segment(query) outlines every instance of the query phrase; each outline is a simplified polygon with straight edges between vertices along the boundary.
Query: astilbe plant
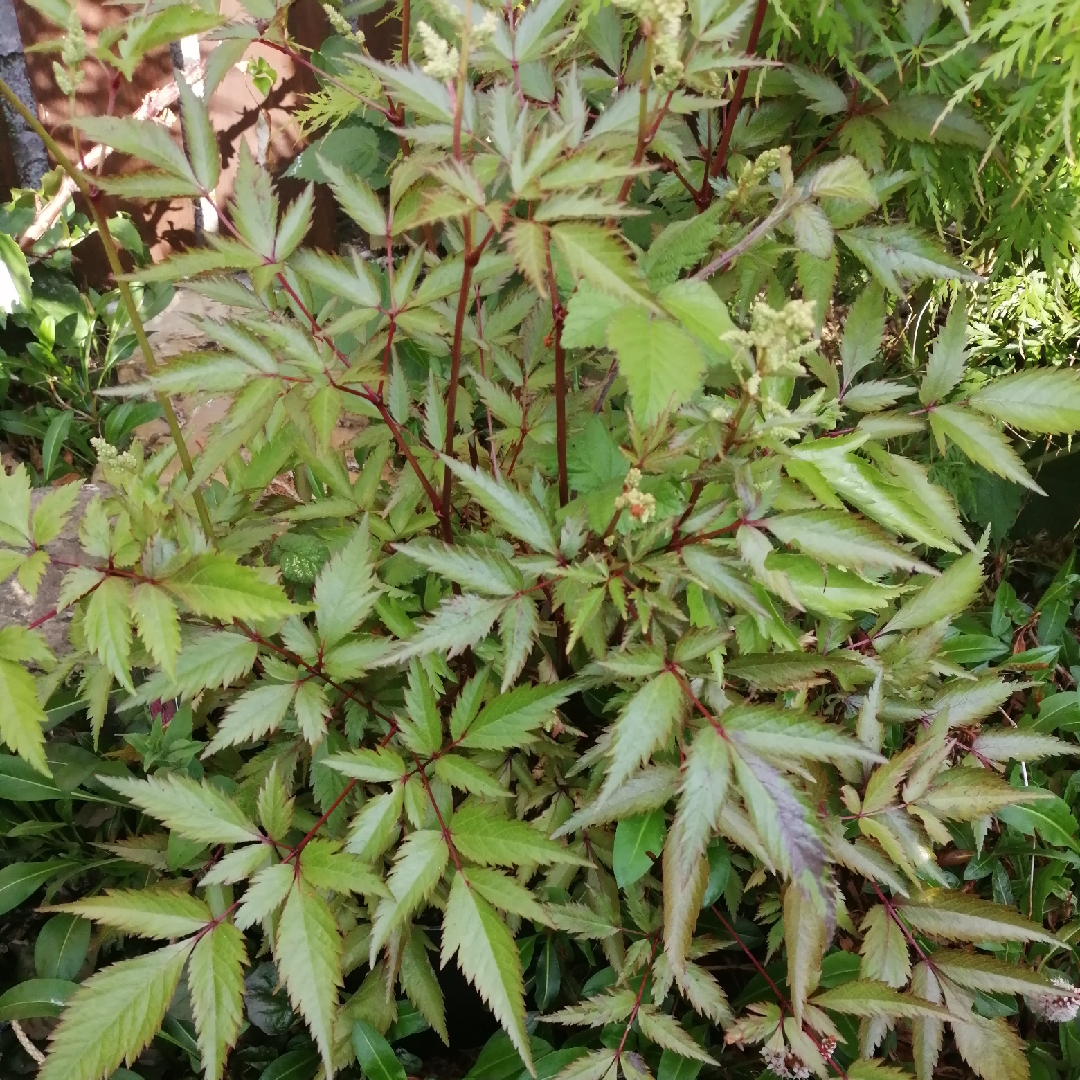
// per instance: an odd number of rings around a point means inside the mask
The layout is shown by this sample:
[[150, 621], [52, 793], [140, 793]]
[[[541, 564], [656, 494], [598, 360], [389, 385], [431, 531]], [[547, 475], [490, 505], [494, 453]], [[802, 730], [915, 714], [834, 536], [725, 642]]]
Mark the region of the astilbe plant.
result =
[[[244, 1023], [244, 966], [268, 955], [329, 1076], [359, 1063], [370, 1078], [404, 1076], [385, 1039], [403, 1001], [452, 1041], [431, 954], [457, 964], [491, 1009], [529, 1073], [536, 1070], [534, 1023], [584, 1027], [543, 1071], [571, 1080], [693, 1075], [703, 1063], [786, 1076], [894, 1077], [905, 1061], [928, 1080], [945, 1051], [988, 1080], [1027, 1077], [1024, 1039], [987, 1001], [1018, 994], [1047, 1022], [1077, 1014], [1057, 907], [1050, 926], [967, 889], [936, 858], [945, 847], [978, 852], [1007, 808], [1036, 805], [1046, 791], [1002, 777], [1009, 764], [1069, 754], [1071, 743], [994, 719], [1023, 684], [1006, 667], [970, 673], [947, 653], [950, 626], [983, 592], [987, 540], [969, 535], [948, 493], [928, 480], [927, 458], [952, 446], [988, 471], [1035, 489], [1007, 429], [1050, 437], [1080, 430], [1080, 378], [1070, 369], [1025, 370], [990, 382], [969, 366], [962, 296], [923, 361], [877, 377], [890, 297], [923, 278], [974, 279], [956, 259], [880, 205], [893, 189], [829, 142], [797, 176], [787, 144], [729, 157], [748, 61], [738, 41], [757, 37], [765, 8], [700, 0], [633, 0], [584, 15], [558, 0], [495, 11], [463, 0], [424, 13], [424, 65], [376, 62], [357, 39], [326, 93], [351, 94], [398, 133], [401, 149], [384, 195], [323, 160], [338, 204], [386, 255], [339, 257], [304, 247], [313, 192], [281, 208], [270, 178], [244, 149], [221, 237], [135, 276], [179, 283], [233, 307], [229, 321], [202, 323], [215, 348], [151, 368], [138, 392], [230, 395], [230, 410], [194, 461], [179, 443], [151, 456], [99, 447], [106, 492], [90, 501], [78, 528], [84, 557], [67, 571], [56, 608], [73, 610], [69, 649], [55, 659], [35, 628], [0, 630], [0, 731], [11, 750], [6, 787], [24, 799], [90, 800], [114, 808], [97, 846], [5, 869], [5, 901], [78, 874], [52, 912], [167, 945], [107, 964], [68, 993], [39, 1080], [95, 1080], [136, 1059], [157, 1033], [185, 972], [202, 1071], [218, 1080]], [[144, 157], [154, 169], [111, 182], [127, 196], [212, 195], [220, 168], [205, 106], [182, 86], [187, 155], [152, 125], [112, 117], [81, 120], [83, 134]], [[54, 490], [32, 512], [28, 476], [19, 468], [0, 484], [4, 570], [32, 586], [74, 504], [75, 486]], [[256, 37], [290, 53], [282, 6], [248, 0], [251, 19], [220, 25], [226, 60]], [[834, 355], [817, 340], [838, 267], [835, 233], [856, 292]], [[150, 708], [155, 721], [71, 781], [70, 761]], [[74, 686], [87, 711], [45, 740], [46, 708]], [[151, 12], [128, 23], [125, 58], [154, 42]], [[344, 413], [367, 419], [346, 459], [332, 439]], [[304, 498], [267, 492], [287, 472]], [[559, 980], [559, 955], [589, 980]], [[524, 970], [540, 1013], [527, 1014]]]

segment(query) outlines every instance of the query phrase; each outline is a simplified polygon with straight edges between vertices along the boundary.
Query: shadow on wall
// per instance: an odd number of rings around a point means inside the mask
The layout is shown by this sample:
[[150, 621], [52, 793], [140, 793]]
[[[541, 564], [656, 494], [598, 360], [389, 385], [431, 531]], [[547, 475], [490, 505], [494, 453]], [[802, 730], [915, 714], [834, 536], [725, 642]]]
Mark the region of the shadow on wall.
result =
[[[282, 54], [255, 44], [247, 53], [248, 59], [263, 55], [279, 77], [265, 100], [255, 91], [248, 76], [235, 69], [228, 72], [209, 103], [210, 117], [218, 136], [222, 159], [222, 173], [216, 193], [222, 203], [231, 196], [241, 140], [246, 140], [254, 153], [260, 113], [265, 113], [270, 133], [266, 162], [275, 174], [281, 173], [304, 146], [304, 139], [291, 114], [302, 96], [315, 88], [314, 76]], [[126, 115], [136, 112], [145, 96], [173, 80], [172, 64], [167, 47], [145, 58], [131, 82], [111, 79], [110, 74], [94, 61], [86, 62], [84, 79], [76, 98], [76, 110], [81, 115], [106, 113], [111, 97], [115, 114]], [[191, 200], [177, 199], [138, 204], [110, 198], [109, 211], [120, 209], [130, 213], [155, 261], [194, 243], [194, 207]], [[27, 52], [26, 61], [41, 120], [64, 150], [74, 157], [80, 155], [69, 120], [71, 103], [56, 87], [52, 53]], [[290, 36], [303, 48], [317, 48], [331, 31], [318, 0], [295, 0], [289, 15]], [[125, 9], [95, 0], [77, 0], [79, 13], [91, 44], [100, 30], [124, 18]], [[334, 207], [328, 190], [320, 186], [316, 193], [316, 205], [311, 242], [322, 248], [336, 247]], [[57, 29], [21, 0], [14, 0], [25, 48], [60, 36]], [[363, 29], [374, 54], [388, 56], [397, 41], [398, 29], [378, 15], [366, 18]], [[87, 285], [101, 285], [108, 276], [104, 253], [96, 241], [81, 245], [79, 270]], [[8, 145], [0, 146], [0, 182], [10, 188], [15, 176]], [[107, 174], [135, 171], [137, 164], [113, 155], [106, 161]], [[284, 201], [296, 196], [303, 187], [299, 181], [281, 180], [280, 191]], [[238, 0], [222, 0], [222, 11], [230, 17], [244, 12]], [[203, 42], [203, 57], [207, 56], [216, 43]], [[178, 125], [173, 126], [174, 136], [179, 143]]]

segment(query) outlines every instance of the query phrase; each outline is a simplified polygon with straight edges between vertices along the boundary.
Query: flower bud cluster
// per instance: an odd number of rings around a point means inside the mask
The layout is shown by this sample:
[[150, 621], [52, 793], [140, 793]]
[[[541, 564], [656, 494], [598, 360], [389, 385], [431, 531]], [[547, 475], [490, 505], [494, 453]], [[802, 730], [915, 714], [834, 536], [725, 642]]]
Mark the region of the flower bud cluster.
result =
[[655, 497], [649, 493], [642, 492], [639, 487], [642, 475], [639, 469], [631, 468], [628, 472], [624, 482], [623, 493], [616, 498], [615, 503], [616, 509], [627, 509], [633, 519], [643, 525], [648, 523], [655, 514], [656, 506]]
[[645, 29], [652, 43], [653, 71], [650, 73], [659, 91], [671, 91], [677, 87], [684, 74], [684, 65], [682, 59], [682, 20], [686, 13], [686, 0], [614, 0], [616, 5], [636, 16]]
[[1073, 987], [1064, 977], [1054, 976], [1051, 981], [1053, 986], [1059, 989], [1056, 993], [1048, 987], [1045, 991], [1027, 995], [1026, 1000], [1033, 1013], [1042, 1019], [1057, 1023], [1067, 1023], [1075, 1019], [1080, 1011], [1080, 988]]

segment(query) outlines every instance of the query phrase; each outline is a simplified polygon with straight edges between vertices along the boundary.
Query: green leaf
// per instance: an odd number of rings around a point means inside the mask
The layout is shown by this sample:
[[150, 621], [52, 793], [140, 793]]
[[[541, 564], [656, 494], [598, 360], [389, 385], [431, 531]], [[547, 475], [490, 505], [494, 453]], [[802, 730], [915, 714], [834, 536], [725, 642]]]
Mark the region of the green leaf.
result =
[[[650, 811], [665, 804], [674, 796], [680, 776], [679, 770], [669, 765], [657, 765], [639, 771], [603, 800], [586, 805], [563, 823], [552, 835], [555, 839], [587, 826], [607, 823], [627, 815]], [[711, 769], [702, 773], [702, 782], [710, 782]], [[688, 843], [689, 833], [684, 836], [684, 844]], [[721, 804], [724, 792], [718, 792]]]
[[179, 93], [183, 124], [184, 140], [192, 171], [203, 191], [207, 193], [212, 192], [217, 185], [220, 174], [220, 157], [217, 139], [206, 105], [189, 86], [185, 78], [178, 78], [176, 82]]
[[618, 318], [609, 323], [607, 330], [607, 344], [617, 355], [621, 372], [628, 381], [635, 416], [640, 424], [653, 424], [664, 411], [676, 409], [688, 401], [699, 390], [705, 363], [693, 339], [675, 324], [636, 307], [625, 309]]
[[283, 721], [297, 692], [297, 684], [261, 682], [243, 694], [229, 706], [216, 733], [204, 752], [203, 757], [210, 756], [226, 747], [258, 739], [277, 729]]
[[786, 763], [793, 758], [839, 762], [855, 760], [871, 763], [883, 761], [881, 756], [850, 737], [847, 733], [796, 710], [767, 705], [755, 706], [734, 706], [723, 713], [721, 724], [733, 745], [773, 759], [778, 764]]
[[880, 226], [861, 226], [844, 230], [838, 234], [845, 244], [867, 267], [881, 284], [891, 292], [902, 295], [906, 285], [927, 278], [975, 281], [980, 280], [937, 246], [930, 238], [906, 225], [884, 225]]
[[503, 529], [536, 550], [552, 554], [558, 549], [549, 521], [538, 504], [529, 497], [481, 470], [472, 468], [452, 458], [443, 458], [444, 463], [487, 512], [491, 514]]
[[246, 930], [275, 912], [285, 900], [292, 889], [296, 879], [295, 871], [290, 863], [276, 863], [261, 870], [254, 876], [244, 894], [235, 918], [235, 924], [241, 930]]
[[1005, 437], [987, 421], [969, 410], [959, 406], [939, 406], [930, 411], [929, 421], [940, 448], [944, 451], [946, 439], [956, 444], [965, 455], [988, 471], [1024, 486], [1040, 494], [1045, 494], [1028, 472], [1019, 456]]
[[243, 935], [230, 922], [220, 921], [199, 939], [192, 951], [188, 969], [188, 984], [204, 1075], [209, 1080], [222, 1080], [227, 1051], [236, 1042], [243, 1016], [243, 968], [248, 963]]
[[112, 1073], [122, 1062], [132, 1064], [158, 1031], [177, 986], [193, 943], [189, 939], [138, 957], [118, 962], [92, 976], [71, 997], [57, 1027], [52, 1034], [48, 1057], [38, 1073], [41, 1080], [97, 1080]]
[[187, 839], [205, 844], [234, 844], [262, 840], [262, 835], [233, 801], [213, 785], [198, 782], [174, 772], [167, 774], [157, 774], [144, 780], [100, 776], [101, 782], [129, 799], [141, 809]]
[[1004, 806], [994, 811], [1000, 821], [1017, 829], [1027, 835], [1038, 834], [1047, 844], [1076, 851], [1080, 849], [1080, 830], [1075, 817], [1065, 801], [1055, 795], [1038, 799], [1029, 804], [1019, 804]]
[[488, 634], [507, 604], [506, 598], [487, 599], [468, 592], [444, 599], [431, 617], [422, 624], [413, 636], [397, 644], [373, 663], [373, 667], [394, 665], [433, 653], [442, 653], [451, 658], [478, 644]]
[[461, 855], [483, 865], [502, 865], [509, 866], [532, 863], [560, 863], [572, 865], [585, 865], [584, 861], [561, 844], [548, 838], [536, 828], [525, 822], [503, 817], [493, 805], [470, 798], [455, 811], [449, 825], [455, 847]]
[[55, 859], [37, 863], [23, 862], [10, 863], [0, 870], [0, 914], [5, 914], [21, 904], [32, 895], [47, 881], [55, 875], [75, 869], [79, 864], [74, 861], [66, 859]]
[[325, 759], [323, 764], [347, 776], [371, 783], [390, 783], [403, 780], [407, 771], [405, 763], [399, 754], [385, 746], [332, 755]]
[[458, 754], [444, 754], [435, 761], [434, 769], [437, 776], [451, 786], [471, 794], [487, 798], [504, 798], [510, 796], [511, 792], [502, 787], [494, 776], [479, 765]]
[[176, 574], [159, 583], [196, 614], [229, 622], [237, 619], [257, 622], [286, 617], [296, 611], [279, 584], [267, 579], [266, 573], [252, 567], [238, 565], [234, 557], [223, 554], [206, 554], [198, 557]]
[[328, 1075], [333, 1071], [333, 1028], [337, 1004], [338, 989], [342, 986], [341, 964], [342, 942], [333, 914], [324, 900], [298, 880], [290, 892], [280, 916], [274, 947], [274, 956], [291, 1003], [305, 1021], [319, 1050]]
[[897, 909], [907, 923], [924, 933], [947, 940], [970, 941], [1039, 941], [1058, 946], [1062, 941], [1041, 927], [1010, 909], [966, 894], [954, 893], [944, 890], [932, 890], [909, 902], [898, 905]]
[[369, 185], [359, 176], [354, 173], [347, 173], [322, 157], [319, 162], [321, 168], [329, 179], [331, 187], [338, 202], [348, 215], [366, 232], [376, 237], [387, 236], [389, 230], [387, 222], [386, 212]]
[[1023, 430], [1044, 434], [1070, 434], [1080, 429], [1080, 375], [1071, 367], [1026, 370], [991, 381], [972, 395], [969, 400], [972, 406], [1000, 421]]
[[369, 1080], [405, 1080], [405, 1071], [392, 1049], [380, 1033], [363, 1020], [359, 1018], [354, 1024], [352, 1030], [352, 1044], [364, 1076]]
[[946, 113], [949, 102], [944, 98], [923, 94], [910, 94], [895, 99], [883, 108], [875, 111], [874, 116], [888, 128], [897, 138], [909, 141], [937, 142], [985, 149], [990, 141], [989, 133], [964, 105], [955, 105]]
[[637, 1011], [637, 1022], [643, 1035], [651, 1042], [664, 1049], [688, 1058], [710, 1064], [717, 1064], [716, 1060], [702, 1048], [676, 1019], [652, 1005], [643, 1005]]
[[867, 567], [898, 568], [932, 573], [934, 569], [891, 542], [887, 535], [871, 523], [863, 521], [844, 510], [813, 510], [768, 517], [763, 524], [782, 542], [795, 547], [822, 563], [865, 571]]
[[520, 959], [513, 937], [490, 904], [469, 887], [461, 874], [454, 877], [444, 917], [441, 962], [443, 966], [456, 954], [463, 974], [476, 988], [510, 1038], [530, 1074], [536, 1073], [525, 1025], [524, 989]]
[[626, 889], [637, 881], [652, 868], [653, 863], [662, 852], [666, 830], [665, 814], [661, 808], [648, 813], [630, 816], [619, 821], [615, 833], [612, 860], [613, 873], [620, 888]]
[[817, 169], [807, 180], [807, 190], [813, 197], [841, 199], [861, 203], [870, 208], [876, 207], [880, 201], [863, 167], [855, 157], [843, 156], [833, 160]]
[[428, 569], [468, 589], [492, 596], [514, 596], [524, 588], [524, 582], [520, 571], [501, 553], [486, 549], [471, 549], [460, 546], [452, 546], [430, 538], [418, 538], [404, 545], [393, 545], [396, 549]]
[[0, 799], [15, 802], [25, 802], [46, 801], [63, 798], [63, 794], [49, 774], [45, 774], [21, 758], [0, 754]]
[[881, 905], [870, 908], [860, 926], [864, 936], [860, 951], [862, 958], [860, 973], [862, 978], [880, 981], [898, 990], [907, 984], [911, 976], [911, 964], [907, 941], [901, 928]]
[[30, 311], [33, 303], [32, 281], [25, 255], [14, 238], [4, 233], [0, 233], [0, 325], [6, 325], [6, 316], [16, 311]]
[[117, 929], [124, 933], [153, 938], [172, 939], [195, 933], [203, 929], [213, 918], [209, 908], [195, 897], [170, 889], [130, 889], [111, 891], [103, 895], [46, 909], [83, 917]]
[[305, 248], [292, 257], [290, 264], [304, 279], [359, 308], [377, 309], [381, 302], [381, 293], [370, 272], [359, 258], [355, 257], [351, 266], [342, 259], [329, 256]]
[[666, 311], [676, 319], [683, 329], [694, 335], [707, 346], [709, 353], [722, 359], [731, 355], [733, 348], [725, 339], [726, 335], [735, 329], [725, 304], [707, 282], [686, 279], [668, 285], [659, 294], [658, 298]]
[[487, 750], [501, 750], [530, 741], [531, 732], [554, 715], [554, 711], [579, 689], [573, 681], [533, 686], [522, 686], [496, 697], [477, 714], [475, 719], [459, 716], [456, 710], [451, 719], [451, 735], [460, 747]]
[[903, 605], [882, 631], [887, 632], [922, 628], [959, 613], [966, 609], [979, 593], [985, 578], [982, 568], [983, 551], [977, 550], [968, 553], [955, 560], [941, 576], [933, 579]]
[[677, 721], [687, 707], [683, 691], [675, 674], [667, 671], [648, 682], [638, 690], [623, 709], [613, 729], [609, 751], [610, 764], [601, 797], [601, 801], [616, 790], [669, 739]]
[[[438, 1034], [445, 1044], [450, 1045], [446, 1026], [445, 1007], [442, 990], [428, 957], [424, 939], [417, 931], [410, 936], [402, 952], [400, 974], [402, 987], [410, 1001]], [[520, 890], [531, 897], [531, 893], [517, 885]]]
[[1011, 962], [984, 953], [937, 949], [933, 954], [934, 968], [953, 981], [969, 989], [991, 993], [1032, 995], [1041, 990], [1052, 992], [1052, 985], [1048, 977], [1037, 971], [1031, 970], [1021, 964]]
[[30, 510], [30, 485], [29, 476], [25, 465], [21, 464], [9, 473], [0, 468], [0, 542], [20, 547], [27, 547], [31, 538], [29, 526]]
[[884, 335], [886, 314], [883, 293], [877, 285], [869, 285], [860, 294], [849, 310], [840, 347], [844, 385], [849, 385], [860, 371], [875, 359], [880, 350]]
[[936, 338], [919, 391], [920, 401], [925, 405], [940, 401], [958, 385], [964, 375], [967, 359], [966, 343], [967, 333], [966, 308], [962, 298], [953, 307], [944, 327]]
[[835, 912], [830, 909], [831, 897], [809, 890], [798, 884], [789, 884], [784, 891], [783, 904], [783, 924], [788, 963], [787, 968], [793, 1013], [797, 1024], [802, 1024], [808, 998], [816, 989], [820, 981], [822, 961], [834, 928]]
[[316, 839], [308, 842], [304, 848], [300, 858], [301, 873], [308, 882], [317, 888], [330, 889], [343, 894], [352, 892], [375, 897], [387, 897], [391, 895], [370, 866], [351, 854], [339, 851], [340, 844], [336, 841]]
[[786, 69], [803, 95], [810, 102], [809, 109], [821, 117], [848, 111], [847, 97], [844, 89], [830, 78], [794, 64], [788, 64]]
[[34, 954], [36, 972], [42, 980], [73, 980], [81, 969], [88, 953], [92, 928], [90, 922], [76, 915], [55, 915], [45, 923], [37, 937]]
[[576, 281], [583, 278], [600, 291], [636, 305], [648, 305], [639, 273], [620, 237], [601, 226], [587, 223], [562, 223], [551, 227], [551, 239], [573, 274]]
[[45, 712], [38, 700], [35, 679], [19, 664], [0, 658], [0, 735], [9, 747], [38, 771], [46, 776], [51, 776], [45, 757], [43, 726], [47, 720]]
[[132, 118], [99, 115], [79, 117], [79, 126], [81, 133], [94, 142], [99, 142], [151, 164], [179, 180], [178, 190], [190, 195], [199, 195], [201, 189], [188, 161], [166, 127], [151, 121]]
[[131, 609], [140, 638], [157, 663], [165, 673], [171, 677], [175, 675], [176, 659], [180, 651], [179, 617], [174, 604], [164, 591], [151, 583], [141, 583], [131, 592]]
[[928, 1017], [949, 1017], [948, 1011], [940, 1006], [909, 994], [900, 993], [884, 983], [860, 978], [821, 992], [814, 997], [812, 1004], [818, 1007], [848, 1015], [867, 1018], [881, 1018], [890, 1019]]
[[[47, 493], [41, 500], [33, 513], [32, 528], [34, 543], [39, 547], [49, 543], [61, 533], [76, 502], [82, 486], [82, 481], [64, 484]], [[71, 416], [70, 412], [61, 415]]]
[[55, 1017], [60, 1015], [66, 1002], [78, 987], [74, 982], [63, 979], [49, 977], [28, 980], [13, 986], [0, 996], [0, 1022], [46, 1017]]
[[419, 830], [409, 835], [396, 851], [394, 865], [386, 883], [393, 897], [380, 902], [373, 916], [369, 963], [373, 966], [380, 950], [393, 933], [426, 901], [442, 877], [449, 859], [449, 851], [446, 841], [438, 830]]

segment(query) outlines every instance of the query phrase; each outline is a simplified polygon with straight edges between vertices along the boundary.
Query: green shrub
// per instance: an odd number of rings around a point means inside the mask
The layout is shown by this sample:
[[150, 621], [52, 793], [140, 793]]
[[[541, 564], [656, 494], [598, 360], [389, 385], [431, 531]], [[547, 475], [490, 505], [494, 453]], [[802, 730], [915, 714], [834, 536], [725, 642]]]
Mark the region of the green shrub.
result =
[[[766, 6], [649, 0], [577, 8], [552, 0], [500, 14], [466, 3], [412, 11], [424, 66], [379, 63], [342, 31], [310, 115], [397, 131], [400, 153], [378, 187], [324, 157], [315, 161], [371, 248], [336, 256], [301, 246], [312, 218], [312, 188], [286, 207], [244, 145], [221, 237], [131, 276], [144, 285], [179, 282], [234, 308], [228, 322], [204, 324], [214, 347], [155, 366], [134, 393], [229, 395], [232, 405], [201, 454], [98, 446], [105, 491], [80, 520], [83, 562], [68, 568], [56, 607], [73, 612], [67, 650], [54, 657], [36, 628], [0, 630], [0, 733], [13, 752], [0, 767], [11, 861], [0, 873], [0, 909], [10, 912], [48, 886], [32, 977], [0, 997], [0, 1019], [58, 1016], [40, 1080], [95, 1080], [135, 1061], [160, 1030], [169, 1077], [198, 1066], [206, 1076], [406, 1075], [390, 1044], [426, 1026], [453, 1045], [435, 959], [458, 966], [503, 1027], [472, 1075], [492, 1080], [528, 1073], [571, 1080], [773, 1074], [927, 1079], [960, 1061], [987, 1080], [1049, 1075], [1051, 1024], [1077, 1014], [1068, 950], [1076, 823], [1049, 766], [1074, 750], [1023, 694], [1079, 659], [1064, 641], [1079, 580], [1068, 564], [1033, 613], [1002, 584], [983, 627], [988, 536], [973, 536], [927, 465], [947, 454], [1035, 490], [1010, 430], [1051, 440], [1080, 429], [1080, 376], [1063, 366], [996, 376], [970, 363], [963, 283], [977, 278], [943, 243], [904, 220], [906, 182], [852, 141], [859, 93], [825, 64], [770, 69], [755, 91], [738, 44]], [[891, 103], [864, 138], [891, 154], [916, 139], [983, 151], [990, 139], [976, 114], [957, 108], [934, 136], [944, 100], [874, 67], [911, 10], [852, 8], [841, 63]], [[80, 120], [83, 135], [147, 160], [151, 170], [104, 184], [131, 196], [210, 196], [221, 167], [204, 105], [182, 93], [187, 157], [155, 126], [107, 116]], [[257, 37], [297, 56], [271, 0], [245, 0], [252, 19], [230, 23], [182, 3], [133, 17], [97, 54], [120, 67], [177, 33], [221, 25], [208, 85]], [[33, 586], [77, 491], [65, 486], [31, 508], [29, 475], [20, 467], [0, 482], [3, 569]], [[925, 280], [952, 283], [954, 300], [929, 349], [883, 349], [896, 297]], [[801, 17], [804, 48], [840, 33], [834, 10]], [[336, 436], [347, 413], [362, 425], [344, 453]], [[932, 23], [951, 44], [963, 31], [935, 8]], [[818, 337], [836, 289], [842, 314]], [[777, 11], [762, 40], [788, 34]]]

